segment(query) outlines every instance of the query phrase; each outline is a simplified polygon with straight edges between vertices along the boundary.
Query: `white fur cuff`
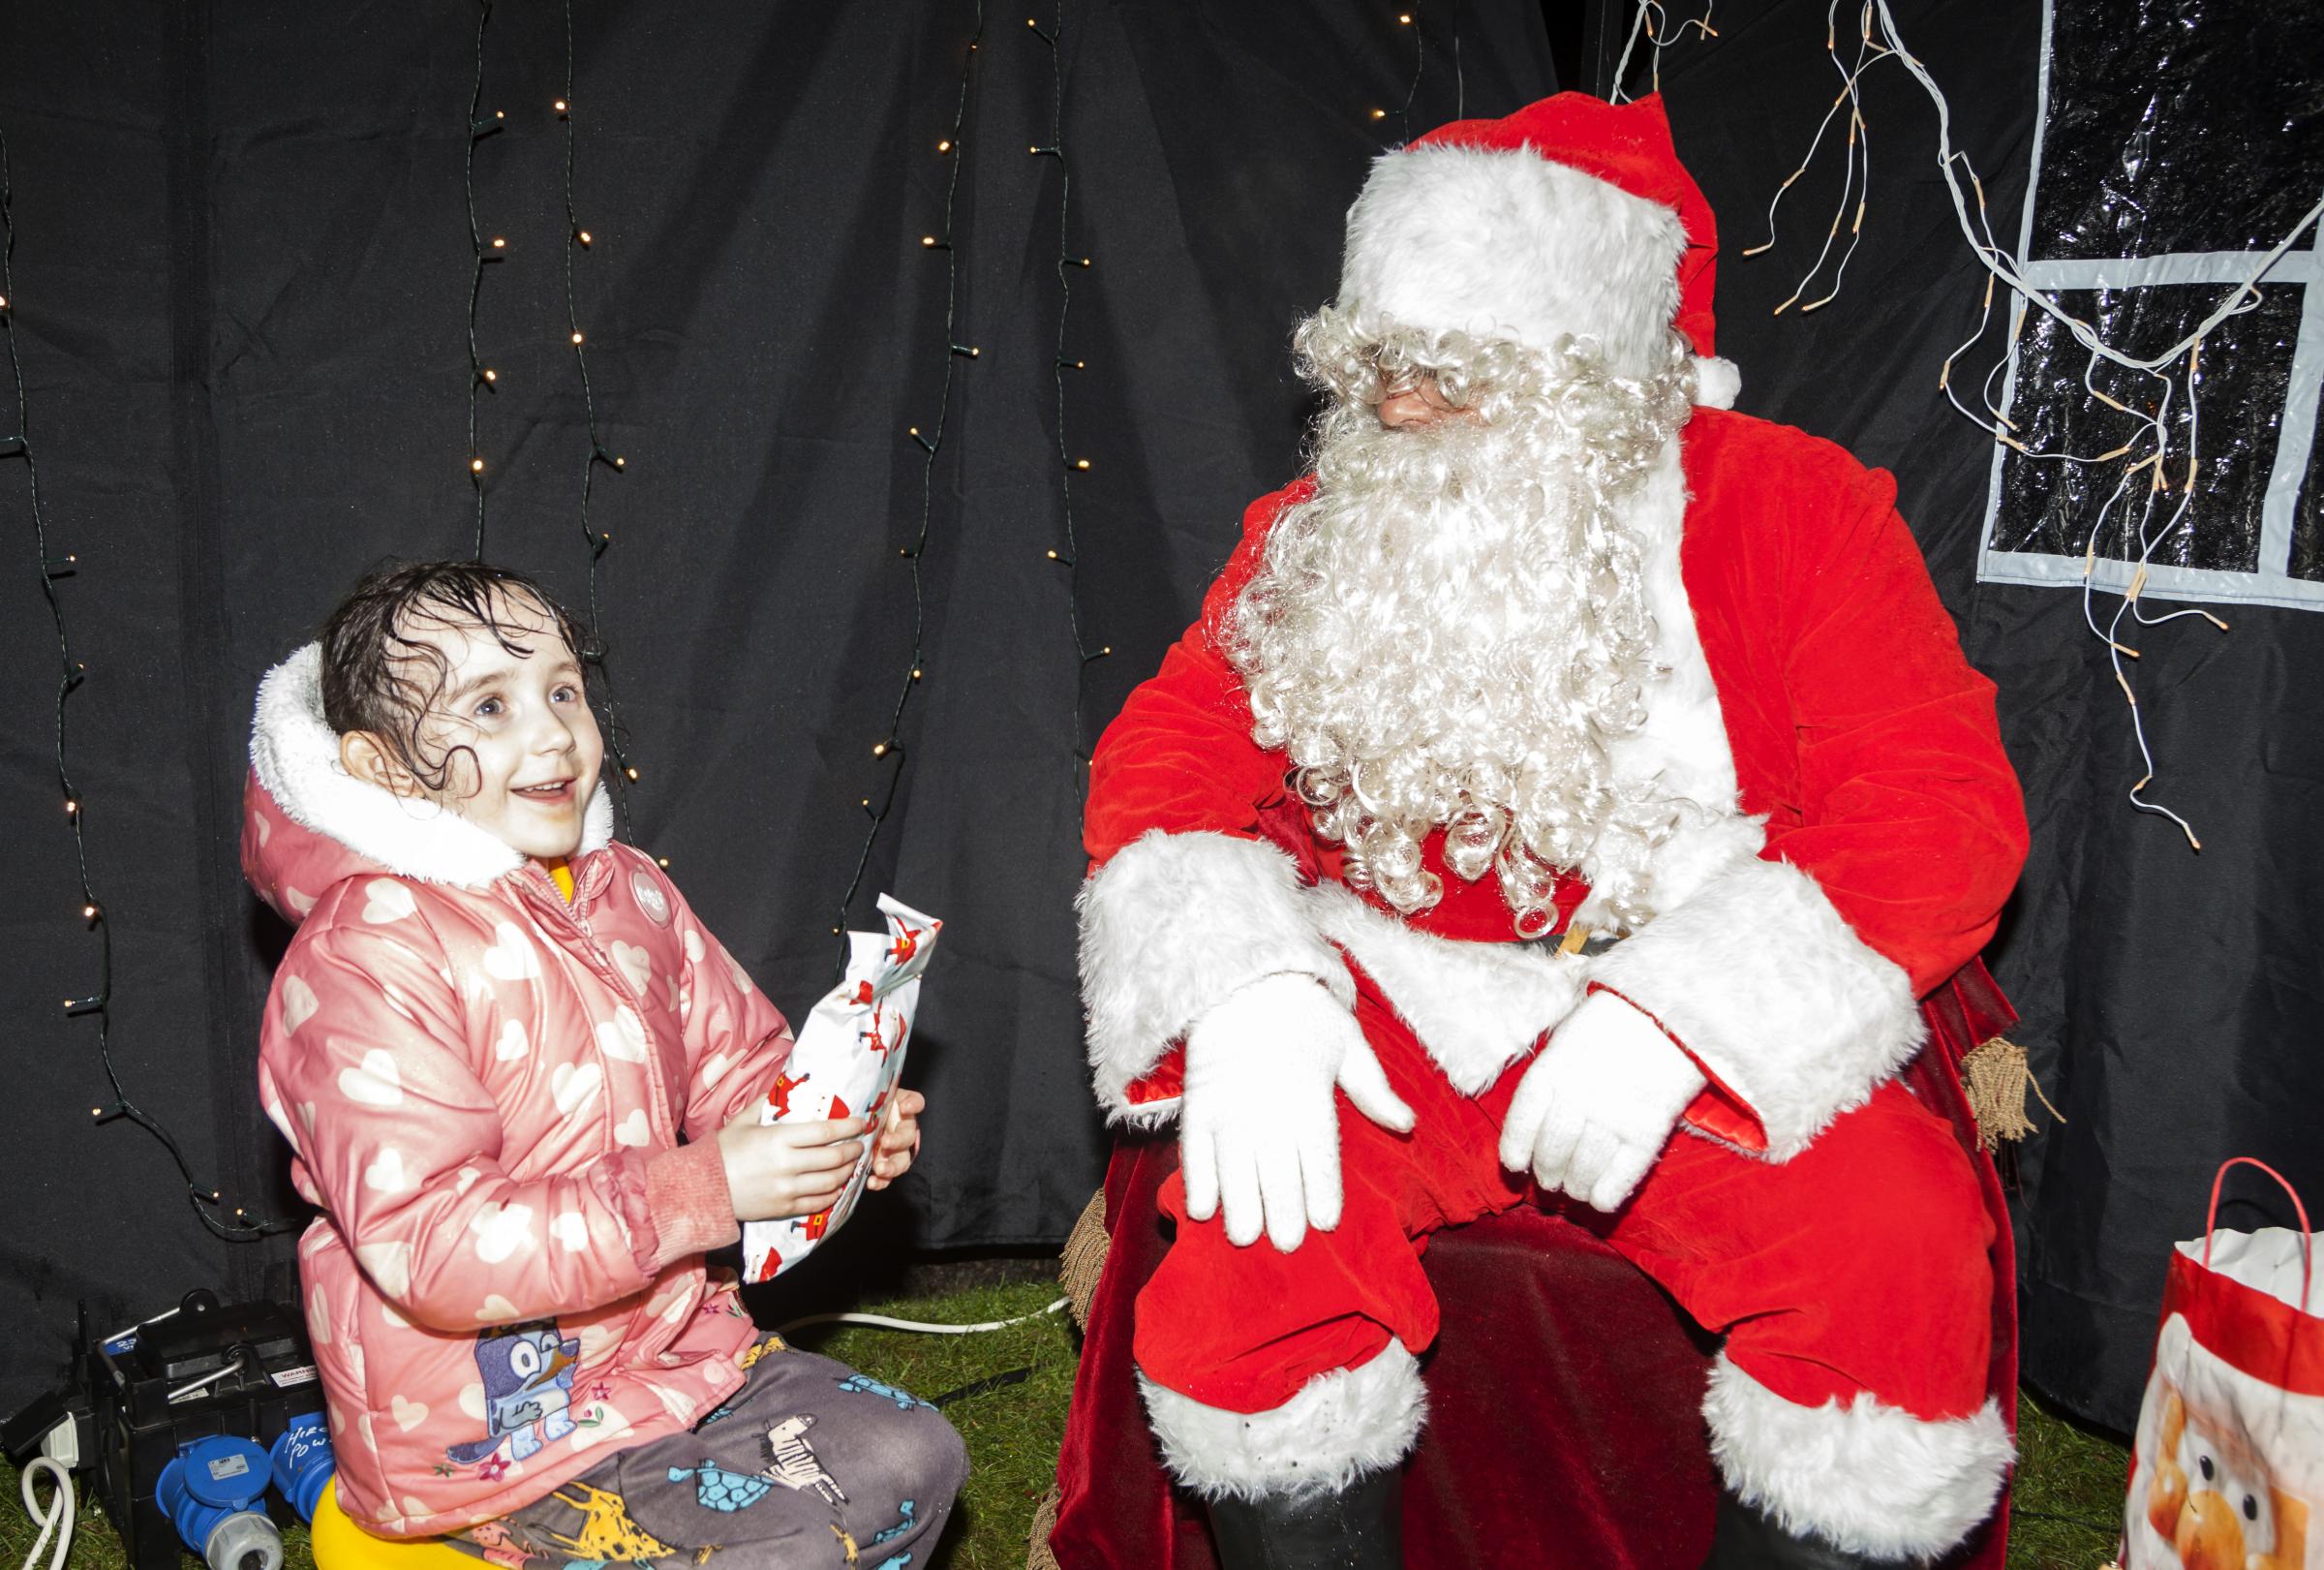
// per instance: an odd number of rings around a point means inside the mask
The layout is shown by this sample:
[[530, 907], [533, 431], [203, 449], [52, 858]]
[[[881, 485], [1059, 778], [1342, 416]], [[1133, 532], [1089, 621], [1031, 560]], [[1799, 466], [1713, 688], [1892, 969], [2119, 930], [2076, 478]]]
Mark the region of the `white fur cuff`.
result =
[[1248, 983], [1274, 973], [1312, 974], [1347, 1008], [1354, 1005], [1354, 986], [1343, 960], [1316, 934], [1292, 859], [1266, 843], [1206, 832], [1170, 834], [1155, 830], [1123, 847], [1086, 881], [1076, 903], [1080, 913], [1080, 966], [1088, 1023], [1087, 1052], [1098, 1100], [1112, 1120], [1155, 1122], [1176, 1103], [1148, 1112], [1128, 1100], [1129, 1087], [1151, 1070], [1195, 1018]]
[[1321, 933], [1341, 946], [1371, 978], [1451, 1083], [1466, 1095], [1481, 1094], [1573, 1010], [1584, 988], [1587, 961], [1513, 942], [1455, 940], [1422, 932], [1370, 906], [1344, 885], [1325, 883], [1306, 893]]
[[2013, 1445], [1996, 1403], [1990, 1400], [1972, 1416], [1927, 1422], [1860, 1393], [1846, 1406], [1835, 1400], [1812, 1408], [1780, 1398], [1720, 1355], [1714, 1365], [1704, 1406], [1718, 1468], [1731, 1490], [1795, 1534], [1812, 1533], [1849, 1552], [1900, 1561], [1933, 1558], [1957, 1545], [1991, 1513], [2014, 1458]]
[[1705, 882], [1701, 890], [1596, 960], [1591, 978], [1654, 1015], [1709, 1073], [1749, 1106], [1766, 1133], [1765, 1156], [1779, 1162], [1798, 1154], [1838, 1115], [1861, 1104], [1919, 1048], [1925, 1030], [1905, 970], [1861, 941], [1810, 876], [1783, 862], [1755, 861]]
[[1208, 1500], [1337, 1492], [1363, 1474], [1397, 1464], [1411, 1452], [1425, 1415], [1425, 1394], [1414, 1356], [1393, 1339], [1379, 1355], [1361, 1367], [1317, 1374], [1281, 1407], [1246, 1414], [1206, 1405], [1140, 1375], [1141, 1390], [1168, 1469], [1178, 1482]]

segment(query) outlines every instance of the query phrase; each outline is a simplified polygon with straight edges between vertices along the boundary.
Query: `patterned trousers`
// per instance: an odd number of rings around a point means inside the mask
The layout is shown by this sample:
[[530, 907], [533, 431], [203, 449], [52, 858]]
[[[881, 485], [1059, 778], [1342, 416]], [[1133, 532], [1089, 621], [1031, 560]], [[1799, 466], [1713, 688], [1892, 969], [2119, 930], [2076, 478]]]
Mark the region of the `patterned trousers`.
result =
[[573, 1564], [644, 1563], [666, 1570], [717, 1560], [710, 1570], [791, 1570], [795, 1567], [862, 1565], [863, 1570], [925, 1570], [967, 1470], [964, 1446], [937, 1409], [898, 1389], [769, 1337], [737, 1394], [690, 1430], [631, 1448], [508, 1516], [471, 1528], [450, 1541], [508, 1570], [562, 1570]]

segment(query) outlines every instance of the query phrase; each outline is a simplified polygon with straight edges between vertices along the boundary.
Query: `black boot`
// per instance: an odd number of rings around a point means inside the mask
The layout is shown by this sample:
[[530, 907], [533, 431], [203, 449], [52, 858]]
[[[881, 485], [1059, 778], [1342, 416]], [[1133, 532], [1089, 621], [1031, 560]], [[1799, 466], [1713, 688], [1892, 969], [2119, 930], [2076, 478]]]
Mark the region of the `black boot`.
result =
[[1391, 1467], [1362, 1476], [1337, 1493], [1265, 1496], [1257, 1500], [1223, 1499], [1211, 1502], [1208, 1512], [1222, 1570], [1401, 1570], [1400, 1526], [1400, 1467]]
[[1795, 1535], [1758, 1509], [1743, 1502], [1723, 1487], [1718, 1501], [1716, 1536], [1701, 1570], [1861, 1570], [1896, 1562], [1872, 1558], [1841, 1549], [1814, 1536]]

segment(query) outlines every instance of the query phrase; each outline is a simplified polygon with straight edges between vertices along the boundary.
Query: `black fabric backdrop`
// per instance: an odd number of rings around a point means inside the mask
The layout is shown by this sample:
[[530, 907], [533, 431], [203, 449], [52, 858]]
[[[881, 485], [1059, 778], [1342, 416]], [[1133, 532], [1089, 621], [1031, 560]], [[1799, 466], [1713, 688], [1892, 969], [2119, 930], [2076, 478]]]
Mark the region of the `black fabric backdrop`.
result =
[[[945, 331], [945, 158], [976, 2], [662, 6], [577, 3], [576, 200], [595, 242], [573, 273], [601, 431], [627, 470], [596, 481], [600, 619], [633, 761], [632, 827], [776, 999], [800, 1010], [831, 975], [834, 910], [865, 840], [860, 799], [897, 791], [851, 920], [883, 885], [949, 919], [912, 1071], [933, 1101], [922, 1166], [833, 1248], [858, 1266], [902, 1247], [1024, 1246], [1056, 1240], [1095, 1185], [1102, 1144], [1080, 1066], [1069, 900], [1079, 875], [1077, 756], [1186, 621], [1248, 498], [1293, 473], [1305, 402], [1288, 371], [1287, 328], [1333, 287], [1341, 213], [1377, 148], [1454, 114], [1505, 112], [1553, 85], [1537, 8], [1419, 0], [1419, 41], [1387, 5], [1067, 0], [1060, 34], [1065, 161], [1043, 157], [1057, 80], [1023, 12], [988, 5], [962, 139], [956, 326]], [[467, 550], [467, 231], [461, 178], [477, 10], [470, 0], [390, 5], [0, 3], [0, 118], [14, 162], [17, 327], [56, 546], [81, 558], [61, 587], [90, 680], [73, 702], [72, 751], [118, 953], [114, 1037], [125, 1080], [238, 1204], [284, 1215], [281, 1152], [248, 1092], [257, 1010], [284, 932], [241, 888], [232, 841], [252, 686], [376, 559]], [[1869, 78], [1875, 197], [1846, 293], [1815, 316], [1771, 315], [1821, 239], [1840, 168], [1827, 148], [1767, 256], [1739, 258], [1833, 92], [1821, 5], [1785, 0], [1687, 34], [1660, 62], [1680, 146], [1724, 219], [1720, 348], [1744, 366], [1743, 409], [1807, 426], [1891, 469], [1974, 660], [1995, 676], [2035, 824], [2034, 857], [1995, 956], [2045, 1084], [2068, 1117], [2022, 1156], [2028, 1371], [2076, 1410], [2126, 1424], [2144, 1370], [2167, 1241], [2195, 1232], [2211, 1165], [2233, 1151], [2265, 1154], [2322, 1195], [2312, 865], [2323, 758], [2297, 703], [2324, 625], [2297, 611], [2240, 608], [2230, 639], [2185, 622], [2144, 640], [2148, 728], [2207, 850], [2127, 809], [2128, 719], [2072, 594], [1973, 583], [1990, 446], [1935, 390], [1982, 288], [1935, 173], [1933, 112], [1892, 66]], [[281, 1290], [288, 1245], [220, 1245], [190, 1216], [160, 1150], [127, 1124], [87, 1124], [104, 1093], [90, 1026], [55, 1008], [94, 975], [49, 764], [51, 651], [29, 558], [20, 463], [0, 467], [0, 783], [12, 818], [0, 994], [18, 1110], [6, 1187], [4, 1409], [62, 1365], [77, 1298], [109, 1326], [200, 1284]], [[480, 412], [493, 556], [586, 592], [577, 502], [587, 444], [562, 293], [564, 15], [550, 0], [499, 0], [486, 34], [484, 101], [511, 126], [475, 146], [477, 218], [512, 254], [484, 276], [478, 334], [501, 382]], [[2033, 127], [2039, 9], [1989, 0], [1897, 5], [2011, 234]], [[903, 721], [902, 773], [872, 755], [911, 656], [923, 457], [905, 428], [933, 429], [948, 361], [953, 373], [929, 517], [923, 669]], [[1604, 0], [1578, 12], [1592, 86], [1605, 86], [1627, 15]], [[1071, 304], [1060, 438], [1057, 237], [1067, 170]]]
[[[1293, 471], [1306, 403], [1286, 363], [1289, 326], [1333, 287], [1341, 212], [1379, 148], [1455, 113], [1505, 113], [1553, 86], [1540, 8], [1517, 0], [1418, 5], [1420, 44], [1389, 6], [1080, 0], [1034, 10], [1061, 46], [1064, 160], [1045, 156], [1060, 81], [1023, 10], [986, 3], [959, 151], [946, 157], [978, 4], [577, 4], [574, 195], [593, 242], [573, 271], [601, 436], [626, 471], [596, 471], [599, 622], [631, 758], [630, 824], [773, 998], [799, 1012], [832, 980], [837, 908], [866, 839], [861, 799], [897, 792], [850, 919], [884, 886], [949, 921], [909, 1072], [933, 1099], [920, 1167], [801, 1278], [824, 1292], [901, 1246], [1047, 1246], [1060, 1239], [1098, 1183], [1104, 1144], [1081, 1064], [1070, 900], [1079, 879], [1080, 753], [1189, 619], [1250, 498]], [[474, 3], [0, 4], [0, 120], [14, 164], [17, 334], [52, 534], [80, 567], [58, 584], [89, 679], [71, 704], [70, 751], [117, 949], [114, 1041], [125, 1081], [235, 1207], [290, 1215], [282, 1147], [250, 1093], [258, 1010], [286, 932], [242, 887], [234, 837], [253, 687], [379, 558], [468, 552], [468, 234], [462, 177], [479, 6]], [[56, 1000], [95, 982], [50, 756], [53, 653], [31, 562], [22, 464], [0, 463], [0, 786], [12, 820], [0, 995], [17, 1112], [6, 1184], [0, 1411], [62, 1369], [79, 1298], [107, 1330], [199, 1286], [284, 1291], [290, 1242], [226, 1246], [197, 1224], [158, 1146], [125, 1123], [89, 1126], [104, 1091], [91, 1021], [62, 1019]], [[478, 341], [500, 380], [479, 412], [492, 558], [537, 572], [572, 600], [588, 589], [577, 501], [588, 444], [563, 293], [565, 15], [556, 0], [498, 0], [485, 34], [482, 111], [509, 117], [474, 149], [477, 223], [509, 251], [482, 279]], [[923, 455], [906, 429], [935, 430], [951, 342], [951, 390], [929, 512], [922, 668], [892, 758], [873, 757], [913, 655], [913, 577], [899, 550], [921, 532]], [[1060, 453], [1058, 232], [1067, 173], [1071, 296]], [[947, 334], [943, 203], [959, 160], [957, 315]], [[1091, 463], [1072, 482], [1073, 568], [1062, 567], [1064, 454]]]
[[[1871, 207], [1840, 299], [1812, 315], [1774, 314], [1823, 241], [1839, 191], [1842, 117], [1816, 167], [1790, 191], [1772, 252], [1741, 258], [1764, 238], [1767, 199], [1798, 161], [1838, 82], [1824, 54], [1824, 8], [1786, 3], [1753, 15], [1718, 13], [1715, 42], [1686, 33], [1661, 55], [1661, 78], [1679, 146], [1721, 217], [1720, 348], [1743, 366], [1742, 408], [1824, 434], [1897, 475], [1901, 499], [1973, 662], [1998, 682], [2003, 733], [2025, 787], [2034, 836], [2030, 862], [1988, 959], [2025, 1021], [2017, 1034], [2064, 1124], [2034, 1107], [2041, 1131], [2015, 1155], [2026, 1378], [2071, 1409], [2121, 1430], [2131, 1427], [2148, 1368], [2169, 1245], [2201, 1232], [2213, 1169], [2231, 1154], [2275, 1162], [2313, 1201], [2323, 1193], [2324, 970], [2317, 965], [2324, 755], [2311, 692], [2324, 661], [2324, 619], [2309, 611], [2225, 604], [2230, 636], [2194, 618], [2139, 632], [2135, 678], [2163, 799], [2196, 821], [2205, 847], [2198, 857], [2168, 820], [2132, 812], [2123, 795], [2141, 771], [2127, 709], [2074, 591], [1975, 582], [1993, 445], [1943, 402], [1937, 378], [1946, 353], [1972, 330], [1985, 276], [1961, 237], [1936, 164], [1936, 111], [1892, 62], [1864, 78], [1872, 145]], [[2014, 247], [2034, 129], [2044, 7], [1973, 1], [1892, 6], [1904, 38], [1948, 95], [1953, 143], [1974, 157], [2000, 236]], [[2217, 50], [2252, 82], [2251, 119], [2312, 139], [2324, 62], [2312, 41], [2280, 48], [2219, 4], [2154, 8], [2152, 22], [2189, 41], [2187, 54]], [[2095, 147], [2095, 171], [2125, 204], [2141, 197], [2139, 161], [2210, 131], [2169, 82], [2132, 81], [2109, 105], [2133, 134]], [[2205, 194], [2217, 211], [2244, 214], [2282, 204], [2259, 172], [2230, 169], [2248, 184]], [[1594, 12], [1593, 63], [1609, 72], [1628, 16], [1611, 4]], [[2053, 0], [2104, 38], [2127, 31], [2132, 8]], [[2000, 324], [1953, 375], [1967, 388], [1982, 380], [2006, 333]], [[2287, 1205], [2228, 1204], [2224, 1225], [2290, 1224]], [[2226, 512], [2245, 498], [2206, 490], [2205, 511]], [[1842, 6], [1841, 51], [1852, 58], [1850, 8]], [[2301, 207], [2266, 226], [2273, 241]]]

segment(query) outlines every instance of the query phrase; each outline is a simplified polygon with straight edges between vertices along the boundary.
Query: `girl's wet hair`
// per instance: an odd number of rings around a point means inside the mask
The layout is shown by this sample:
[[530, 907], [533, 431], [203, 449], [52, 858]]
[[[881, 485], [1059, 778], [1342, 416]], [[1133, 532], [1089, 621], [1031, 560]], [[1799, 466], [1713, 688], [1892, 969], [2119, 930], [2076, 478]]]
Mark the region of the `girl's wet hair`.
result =
[[367, 575], [334, 611], [321, 631], [321, 695], [326, 722], [336, 733], [367, 732], [379, 738], [397, 762], [433, 792], [445, 789], [457, 747], [430, 758], [419, 741], [423, 722], [442, 696], [451, 673], [441, 651], [407, 634], [425, 627], [483, 628], [514, 658], [530, 658], [535, 651], [523, 601], [535, 602], [564, 645], [587, 670], [597, 655], [580, 621], [527, 574], [474, 561], [440, 561], [389, 567]]

